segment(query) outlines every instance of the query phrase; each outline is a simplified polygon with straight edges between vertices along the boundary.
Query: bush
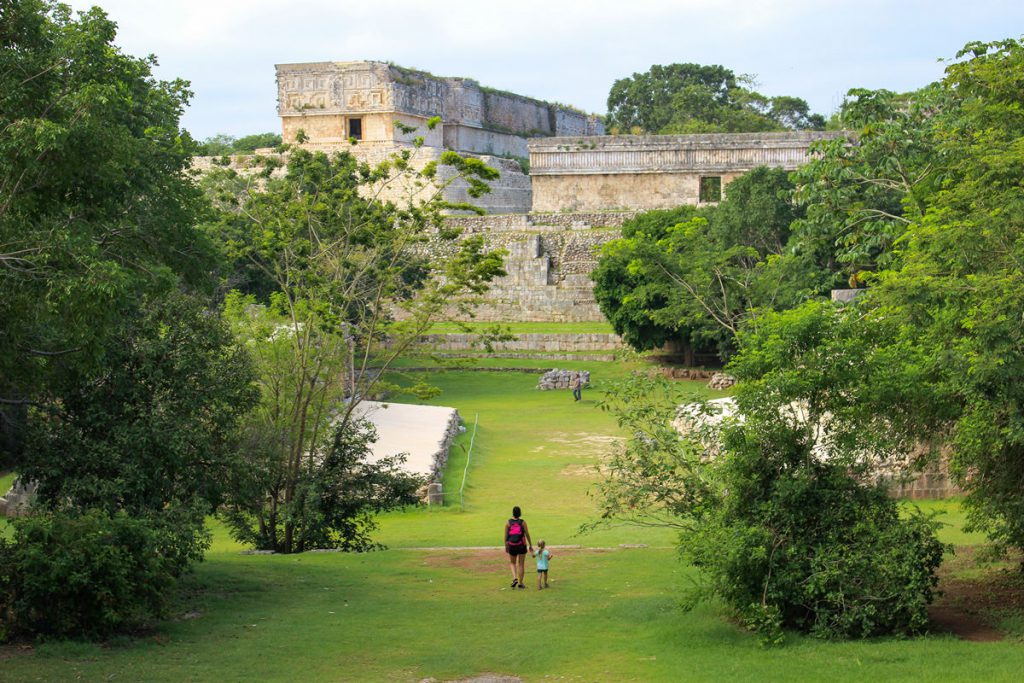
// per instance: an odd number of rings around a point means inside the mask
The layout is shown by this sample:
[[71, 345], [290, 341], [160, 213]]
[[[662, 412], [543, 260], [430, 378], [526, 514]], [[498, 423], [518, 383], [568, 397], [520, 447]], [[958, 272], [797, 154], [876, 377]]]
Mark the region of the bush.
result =
[[942, 559], [944, 547], [935, 537], [936, 521], [920, 514], [901, 520], [897, 504], [880, 487], [863, 484], [848, 467], [816, 459], [803, 433], [778, 424], [768, 428], [751, 423], [726, 429], [723, 455], [713, 467], [723, 492], [716, 505], [706, 506], [692, 532], [681, 537], [681, 553], [706, 573], [712, 591], [725, 599], [765, 640], [776, 643], [784, 626], [829, 639], [919, 633], [928, 622], [927, 610], [938, 582], [935, 572]]
[[92, 511], [79, 515], [51, 513], [16, 520], [14, 542], [0, 542], [0, 614], [8, 634], [84, 638], [101, 638], [140, 626], [165, 615], [175, 581], [208, 545], [208, 536], [202, 529], [201, 520], [189, 512], [167, 513], [160, 517], [131, 518], [121, 513], [112, 516], [104, 512]]
[[[370, 462], [370, 444], [376, 440], [376, 431], [368, 421], [360, 420], [335, 427], [329, 442], [318, 448], [314, 456], [305, 462], [297, 476], [294, 494], [289, 500], [280, 485], [283, 478], [279, 473], [288, 464], [272, 446], [283, 441], [261, 428], [247, 438], [246, 466], [232, 482], [229, 503], [221, 511], [234, 539], [260, 549], [282, 552], [300, 552], [316, 549], [340, 549], [346, 551], [366, 551], [380, 548], [370, 537], [376, 527], [375, 516], [382, 512], [418, 503], [417, 491], [425, 482], [422, 477], [403, 470], [404, 454]], [[292, 531], [290, 538], [282, 527], [281, 521], [289, 521]]]

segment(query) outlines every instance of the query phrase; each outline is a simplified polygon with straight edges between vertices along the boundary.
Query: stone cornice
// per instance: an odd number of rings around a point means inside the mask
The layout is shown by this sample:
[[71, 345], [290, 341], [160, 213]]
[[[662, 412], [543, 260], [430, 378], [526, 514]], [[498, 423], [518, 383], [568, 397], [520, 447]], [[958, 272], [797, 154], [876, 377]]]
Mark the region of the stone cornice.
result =
[[708, 134], [692, 135], [559, 137], [529, 140], [531, 175], [575, 175], [624, 173], [633, 174], [677, 172], [741, 172], [760, 166], [769, 166], [792, 170], [807, 162], [809, 146], [815, 141], [846, 137], [845, 132], [787, 132], [781, 133]]

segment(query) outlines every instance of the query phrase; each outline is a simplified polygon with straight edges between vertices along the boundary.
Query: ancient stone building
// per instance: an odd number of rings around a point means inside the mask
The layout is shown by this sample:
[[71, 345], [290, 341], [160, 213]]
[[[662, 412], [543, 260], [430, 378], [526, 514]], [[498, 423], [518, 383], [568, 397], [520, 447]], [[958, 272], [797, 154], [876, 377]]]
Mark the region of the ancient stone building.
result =
[[[487, 196], [472, 200], [451, 167], [439, 166], [437, 178], [448, 202], [473, 202], [491, 215], [480, 217], [453, 216], [449, 221], [485, 238], [489, 245], [507, 249], [506, 276], [495, 282], [477, 318], [494, 321], [602, 321], [588, 275], [596, 264], [598, 246], [619, 236], [621, 223], [639, 211], [719, 201], [730, 180], [761, 165], [793, 170], [807, 161], [810, 144], [844, 133], [803, 132], [661, 136], [604, 136], [599, 120], [568, 108], [481, 86], [468, 78], [445, 78], [380, 62], [352, 61], [277, 65], [278, 105], [284, 141], [320, 151], [345, 150], [368, 162], [380, 162], [397, 152], [409, 152], [413, 169], [440, 158], [445, 149], [478, 156], [502, 173]], [[381, 196], [401, 201], [437, 191], [437, 186], [394, 183]], [[529, 155], [530, 175], [525, 175], [515, 158]], [[212, 160], [196, 159], [197, 170], [210, 166]], [[245, 171], [245, 159], [235, 159], [231, 165]]]
[[529, 147], [534, 212], [565, 211], [647, 210], [720, 201], [726, 185], [734, 178], [759, 166], [767, 166], [793, 170], [808, 160], [808, 147], [815, 141], [844, 135], [830, 132], [785, 132], [774, 133], [636, 136], [554, 137], [530, 140]]
[[[445, 149], [484, 157], [484, 161], [502, 173], [487, 196], [473, 202], [490, 213], [527, 213], [532, 203], [530, 179], [510, 157], [527, 158], [527, 138], [539, 136], [585, 136], [604, 133], [600, 120], [560, 105], [556, 105], [515, 94], [486, 88], [467, 78], [447, 78], [370, 60], [277, 65], [278, 105], [284, 143], [296, 144], [301, 136], [305, 149], [345, 150], [368, 162], [376, 163], [403, 149], [411, 153], [414, 169], [437, 160]], [[457, 181], [445, 189], [445, 198], [452, 202], [470, 201], [465, 184]], [[397, 200], [416, 191], [411, 187], [397, 185], [390, 189]], [[439, 179], [443, 184], [451, 178], [451, 169], [439, 168]]]
[[[485, 88], [469, 78], [437, 77], [424, 72], [373, 61], [348, 61], [277, 65], [278, 107], [285, 142], [294, 142], [300, 128], [308, 137], [307, 145], [338, 147], [355, 138], [361, 145], [410, 146], [415, 137], [423, 135], [425, 146], [474, 154], [527, 156], [526, 138], [541, 136], [583, 136], [604, 134], [599, 119], [565, 107], [506, 92]], [[429, 131], [425, 123], [434, 116], [440, 117], [440, 125]], [[414, 132], [404, 131], [396, 122], [416, 128]]]

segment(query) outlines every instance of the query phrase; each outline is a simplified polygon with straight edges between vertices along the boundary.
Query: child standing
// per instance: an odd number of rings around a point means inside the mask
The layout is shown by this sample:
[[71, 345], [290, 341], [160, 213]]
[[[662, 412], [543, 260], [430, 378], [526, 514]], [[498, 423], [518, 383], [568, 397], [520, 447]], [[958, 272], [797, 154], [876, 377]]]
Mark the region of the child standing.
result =
[[548, 572], [549, 560], [553, 555], [547, 550], [545, 541], [542, 538], [538, 543], [536, 551], [532, 553], [537, 560], [538, 589], [548, 588]]

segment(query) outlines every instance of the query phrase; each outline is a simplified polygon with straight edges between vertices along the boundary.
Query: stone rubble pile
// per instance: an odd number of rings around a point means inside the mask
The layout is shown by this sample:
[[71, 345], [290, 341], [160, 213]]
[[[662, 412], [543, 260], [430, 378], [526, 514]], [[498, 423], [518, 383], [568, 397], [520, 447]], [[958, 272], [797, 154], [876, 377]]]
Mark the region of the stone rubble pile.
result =
[[735, 385], [736, 379], [728, 374], [722, 373], [715, 373], [711, 378], [708, 384], [708, 388], [714, 390], [722, 390], [727, 389]]
[[581, 378], [581, 382], [583, 387], [589, 386], [590, 371], [579, 371], [554, 369], [544, 373], [538, 381], [537, 389], [542, 390], [567, 390], [571, 388], [574, 377], [579, 374]]
[[24, 483], [20, 478], [15, 480], [11, 489], [0, 500], [0, 516], [17, 517], [26, 515], [35, 500], [37, 485], [33, 482]]

